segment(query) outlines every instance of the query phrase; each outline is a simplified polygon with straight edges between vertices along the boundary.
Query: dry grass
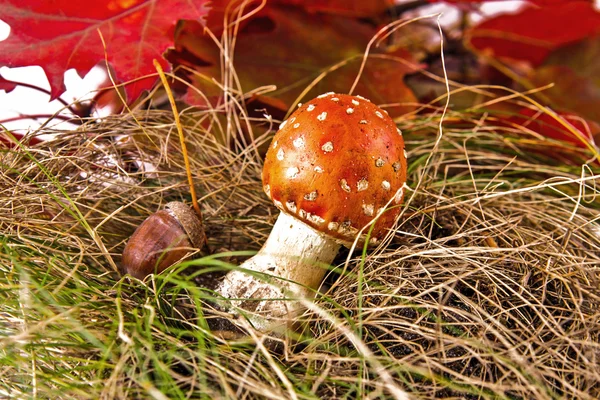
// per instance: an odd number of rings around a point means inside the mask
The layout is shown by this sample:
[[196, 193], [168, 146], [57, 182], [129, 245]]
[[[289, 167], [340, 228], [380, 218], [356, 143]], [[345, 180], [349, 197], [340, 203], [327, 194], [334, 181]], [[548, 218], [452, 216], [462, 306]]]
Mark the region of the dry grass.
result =
[[[124, 242], [145, 217], [172, 199], [189, 200], [182, 159], [171, 113], [154, 110], [87, 123], [76, 132], [58, 132], [55, 140], [32, 147], [3, 150], [0, 189], [2, 261], [0, 267], [0, 396], [22, 398], [388, 398], [404, 389], [414, 398], [594, 399], [600, 397], [600, 240], [598, 168], [557, 163], [556, 151], [582, 161], [586, 152], [497, 126], [475, 113], [450, 113], [448, 121], [460, 117], [461, 125], [448, 122], [436, 146], [439, 114], [399, 121], [409, 148], [410, 191], [402, 217], [386, 242], [375, 250], [340, 253], [320, 295], [303, 316], [305, 328], [279, 341], [279, 347], [249, 328], [250, 339], [232, 342], [214, 337], [202, 315], [212, 294], [202, 287], [202, 272], [223, 271], [246, 256], [222, 252], [256, 250], [262, 244], [277, 213], [260, 188], [261, 149], [272, 133], [269, 119], [252, 121], [255, 130], [268, 132], [250, 143], [238, 134], [249, 121], [233, 100], [226, 108], [183, 112], [195, 181], [202, 203], [211, 252], [142, 282], [120, 277], [115, 271]], [[222, 123], [225, 114], [236, 117], [230, 126]]]
[[[502, 125], [486, 107], [497, 102], [531, 103], [527, 98], [495, 88], [467, 88], [450, 83], [453, 94], [472, 90], [483, 102], [467, 111], [448, 111], [438, 138], [442, 110], [424, 104], [420, 113], [398, 120], [409, 149], [409, 191], [399, 223], [378, 249], [341, 251], [316, 300], [307, 302], [300, 329], [281, 338], [270, 338], [247, 328], [248, 339], [232, 341], [219, 338], [209, 329], [213, 292], [204, 286], [261, 247], [278, 213], [262, 192], [260, 181], [263, 147], [268, 144], [278, 121], [249, 117], [231, 65], [225, 65], [222, 83], [226, 101], [218, 107], [202, 111], [188, 109], [181, 112], [197, 191], [201, 199], [210, 250], [143, 282], [116, 273], [124, 243], [138, 224], [170, 200], [189, 200], [185, 169], [172, 113], [153, 109], [87, 122], [75, 132], [55, 132], [56, 139], [35, 146], [4, 149], [0, 154], [0, 397], [70, 399], [156, 398], [307, 399], [401, 398], [405, 391], [413, 398], [480, 399], [599, 399], [600, 395], [600, 173], [589, 148], [584, 150], [538, 137], [524, 127]], [[235, 35], [224, 35], [220, 51], [232, 55]], [[48, 126], [38, 133], [52, 133]]]

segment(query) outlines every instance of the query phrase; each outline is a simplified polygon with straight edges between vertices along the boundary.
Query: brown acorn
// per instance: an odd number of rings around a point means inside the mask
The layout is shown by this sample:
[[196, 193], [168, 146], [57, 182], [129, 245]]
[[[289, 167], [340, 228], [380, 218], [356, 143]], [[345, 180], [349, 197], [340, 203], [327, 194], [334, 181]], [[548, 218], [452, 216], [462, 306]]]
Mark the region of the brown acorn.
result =
[[183, 258], [191, 252], [193, 248], [200, 249], [204, 244], [206, 239], [202, 221], [195, 211], [183, 203], [179, 202], [170, 202], [165, 205], [165, 209], [159, 211], [148, 217], [135, 231], [124, 248], [120, 269], [123, 274], [129, 274], [137, 278], [142, 279], [151, 273], [159, 273]]

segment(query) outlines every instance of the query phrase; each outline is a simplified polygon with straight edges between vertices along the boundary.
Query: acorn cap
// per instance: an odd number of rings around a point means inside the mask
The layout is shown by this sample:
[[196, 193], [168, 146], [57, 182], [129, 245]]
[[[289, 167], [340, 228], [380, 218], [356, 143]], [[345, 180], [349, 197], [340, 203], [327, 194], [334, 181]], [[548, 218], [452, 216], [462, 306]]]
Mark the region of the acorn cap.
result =
[[[402, 201], [407, 169], [405, 145], [401, 132], [386, 112], [363, 97], [330, 93], [326, 93], [304, 104], [282, 123], [267, 152], [262, 175], [264, 191], [281, 211], [294, 216], [315, 229], [347, 243], [354, 240], [358, 231], [371, 221], [393, 197], [392, 206]], [[383, 237], [391, 226], [400, 211], [399, 207], [391, 207], [381, 215], [374, 227], [371, 238], [373, 242]]]
[[196, 213], [192, 208], [181, 202], [174, 201], [166, 204], [165, 206], [165, 210], [175, 217], [186, 233], [191, 243], [194, 247], [199, 249], [203, 247], [205, 240], [205, 235], [203, 226], [201, 221]]

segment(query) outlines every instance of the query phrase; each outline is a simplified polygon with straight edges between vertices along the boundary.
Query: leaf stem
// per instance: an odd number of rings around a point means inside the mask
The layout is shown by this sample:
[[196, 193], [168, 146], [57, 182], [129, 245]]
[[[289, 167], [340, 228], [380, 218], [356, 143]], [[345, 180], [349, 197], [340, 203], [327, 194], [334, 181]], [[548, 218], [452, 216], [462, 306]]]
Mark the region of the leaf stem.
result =
[[[5, 78], [0, 74], [0, 78], [15, 85], [35, 90], [48, 95], [52, 99], [52, 93], [48, 90], [42, 87], [32, 84], [24, 82], [10, 80]], [[76, 116], [80, 116], [76, 110], [72, 108], [72, 104], [70, 104], [66, 101], [60, 97], [56, 97], [58, 98], [54, 99], [58, 101], [72, 113]]]

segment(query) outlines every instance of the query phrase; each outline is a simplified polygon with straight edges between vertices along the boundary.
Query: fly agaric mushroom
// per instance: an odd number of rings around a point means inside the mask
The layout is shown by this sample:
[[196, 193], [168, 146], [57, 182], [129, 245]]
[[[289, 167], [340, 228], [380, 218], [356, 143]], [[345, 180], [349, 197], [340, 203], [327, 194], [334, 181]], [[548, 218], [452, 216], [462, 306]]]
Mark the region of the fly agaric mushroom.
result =
[[289, 119], [281, 124], [266, 155], [262, 176], [264, 191], [281, 212], [266, 242], [256, 255], [242, 264], [241, 269], [229, 272], [216, 291], [230, 301], [229, 311], [239, 308], [244, 309], [256, 328], [260, 330], [269, 330], [292, 324], [302, 305], [292, 297], [312, 297], [342, 244], [348, 245], [354, 241], [359, 231], [377, 217], [369, 241], [374, 244], [385, 235], [400, 211], [399, 207], [384, 208], [388, 203], [394, 206], [402, 201], [406, 175], [406, 152], [401, 132], [384, 110], [362, 97], [330, 93], [326, 93], [306, 103], [294, 112]]

